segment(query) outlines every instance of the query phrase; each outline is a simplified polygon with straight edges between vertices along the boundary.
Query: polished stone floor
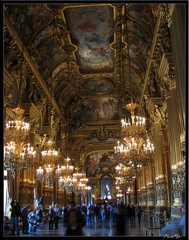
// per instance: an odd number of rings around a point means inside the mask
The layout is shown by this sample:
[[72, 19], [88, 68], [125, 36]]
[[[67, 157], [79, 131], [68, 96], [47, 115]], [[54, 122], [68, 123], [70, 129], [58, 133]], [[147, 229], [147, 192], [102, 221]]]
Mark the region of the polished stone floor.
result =
[[[83, 236], [86, 237], [114, 237], [116, 236], [115, 231], [116, 230], [112, 220], [112, 218], [106, 220], [103, 224], [100, 220], [97, 224], [92, 219], [91, 223], [87, 223], [85, 227], [83, 229]], [[22, 234], [22, 232], [20, 229], [20, 237], [60, 237], [65, 236], [65, 233], [66, 229], [63, 225], [62, 221], [60, 219], [58, 230], [49, 230], [48, 227], [48, 223], [47, 223], [42, 226], [37, 228], [36, 232], [33, 232], [29, 234]], [[121, 236], [124, 237], [145, 237], [146, 235], [146, 226], [147, 228], [145, 221], [141, 221], [141, 226], [139, 227], [137, 220], [134, 220], [130, 222], [132, 223], [125, 223], [125, 236]], [[8, 234], [7, 233], [5, 237], [12, 237]]]

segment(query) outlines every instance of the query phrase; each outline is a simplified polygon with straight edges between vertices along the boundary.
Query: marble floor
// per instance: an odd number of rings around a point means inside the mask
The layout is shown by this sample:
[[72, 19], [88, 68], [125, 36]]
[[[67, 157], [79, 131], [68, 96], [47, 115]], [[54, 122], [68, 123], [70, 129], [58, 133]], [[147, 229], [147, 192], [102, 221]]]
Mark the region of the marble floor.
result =
[[[83, 229], [83, 237], [114, 237], [116, 236], [115, 231], [116, 233], [112, 218], [106, 220], [103, 224], [100, 220], [97, 224], [92, 219], [91, 223], [87, 223], [85, 227]], [[63, 223], [60, 219], [59, 223], [58, 230], [49, 230], [48, 227], [48, 223], [47, 223], [42, 226], [37, 228], [36, 232], [33, 232], [29, 234], [22, 234], [22, 230], [20, 230], [20, 237], [39, 237], [60, 237], [65, 236], [65, 233], [66, 229], [64, 225], [63, 227]], [[119, 237], [143, 237], [147, 236], [146, 227], [147, 227], [145, 221], [141, 221], [141, 226], [139, 227], [137, 220], [134, 220], [130, 222], [132, 223], [125, 223], [125, 235]], [[10, 234], [4, 234], [5, 237], [11, 237]]]

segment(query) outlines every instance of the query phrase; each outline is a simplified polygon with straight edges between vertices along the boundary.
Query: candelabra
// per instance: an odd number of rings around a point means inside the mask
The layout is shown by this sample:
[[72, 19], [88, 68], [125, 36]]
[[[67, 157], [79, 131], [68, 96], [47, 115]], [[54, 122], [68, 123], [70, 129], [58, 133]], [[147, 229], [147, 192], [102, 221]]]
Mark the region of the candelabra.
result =
[[32, 164], [33, 164], [33, 159], [34, 159], [36, 155], [36, 151], [34, 151], [33, 147], [30, 146], [30, 143], [26, 144], [25, 139], [28, 135], [30, 131], [30, 124], [23, 121], [23, 116], [24, 110], [20, 108], [20, 106], [19, 105], [16, 109], [12, 109], [15, 114], [15, 119], [6, 122], [5, 126], [4, 143], [5, 141], [4, 150], [4, 168], [12, 172], [12, 176], [15, 178], [17, 174], [20, 170], [25, 169]]

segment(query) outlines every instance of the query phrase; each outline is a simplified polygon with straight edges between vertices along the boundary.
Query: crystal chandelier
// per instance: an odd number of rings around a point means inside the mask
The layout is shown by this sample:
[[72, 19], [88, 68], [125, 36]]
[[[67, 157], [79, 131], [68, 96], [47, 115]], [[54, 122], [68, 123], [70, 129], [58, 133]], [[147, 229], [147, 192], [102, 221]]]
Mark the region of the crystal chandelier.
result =
[[87, 185], [88, 181], [88, 178], [86, 178], [84, 173], [78, 173], [78, 172], [72, 175], [75, 176], [77, 179], [77, 181], [75, 185], [74, 191], [78, 196], [78, 194], [82, 194], [84, 195], [90, 192], [91, 188], [91, 187]]
[[16, 109], [12, 109], [15, 114], [15, 118], [11, 121], [7, 121], [5, 126], [4, 141], [5, 141], [4, 148], [4, 168], [12, 172], [12, 176], [15, 178], [17, 174], [20, 170], [25, 169], [33, 163], [33, 159], [34, 159], [36, 155], [36, 151], [34, 151], [33, 147], [30, 146], [30, 143], [26, 144], [25, 142], [25, 138], [27, 137], [30, 132], [30, 124], [23, 121], [23, 116], [24, 110], [20, 108], [20, 106], [19, 105]]
[[62, 177], [62, 175], [59, 179], [58, 184], [59, 184], [59, 188], [61, 188], [65, 190], [66, 191], [74, 191], [76, 186], [77, 180], [78, 179], [71, 177], [73, 176]]
[[54, 145], [55, 145], [54, 141], [51, 139], [49, 139], [44, 145], [45, 149], [42, 151], [41, 152], [41, 165], [36, 171], [36, 177], [38, 181], [45, 183], [50, 187], [51, 184], [57, 180], [58, 180], [61, 174], [61, 167], [59, 167], [60, 158], [59, 153], [58, 151], [54, 149]]
[[76, 177], [73, 177], [74, 166], [70, 165], [69, 164], [69, 163], [71, 159], [68, 156], [65, 160], [66, 164], [61, 167], [61, 171], [62, 177], [61, 175], [58, 181], [59, 188], [61, 188], [65, 190], [66, 191], [74, 191], [75, 186], [77, 182], [78, 181]]
[[116, 173], [116, 183], [115, 181], [116, 187], [120, 187], [118, 188], [120, 189], [124, 192], [126, 192], [129, 186], [131, 186], [132, 182], [133, 182], [133, 178], [134, 174], [133, 175], [132, 171], [130, 167], [127, 167], [120, 163], [121, 164], [119, 164], [115, 167]]
[[116, 188], [117, 192], [116, 197], [118, 201], [122, 199], [123, 196], [122, 189], [121, 190], [119, 186], [116, 186]]
[[138, 172], [142, 167], [142, 166], [146, 165], [149, 160], [149, 156], [152, 159], [154, 151], [154, 147], [147, 136], [146, 127], [145, 121], [146, 121], [144, 117], [134, 115], [134, 111], [138, 106], [138, 104], [134, 103], [131, 100], [131, 103], [127, 104], [126, 107], [131, 113], [131, 120], [129, 119], [122, 119], [121, 122], [122, 133], [124, 137], [123, 139], [123, 143], [121, 145], [119, 141], [118, 140], [117, 145], [114, 149], [115, 149], [115, 154], [116, 154], [119, 161], [127, 166], [129, 166], [136, 172]]

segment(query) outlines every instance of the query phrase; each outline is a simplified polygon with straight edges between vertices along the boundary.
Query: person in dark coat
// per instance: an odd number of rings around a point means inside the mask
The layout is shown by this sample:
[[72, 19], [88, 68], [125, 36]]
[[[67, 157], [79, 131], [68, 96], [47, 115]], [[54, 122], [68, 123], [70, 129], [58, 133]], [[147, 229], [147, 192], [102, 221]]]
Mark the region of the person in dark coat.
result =
[[53, 208], [51, 204], [49, 207], [48, 213], [49, 221], [49, 230], [51, 230], [52, 229], [53, 231], [53, 225], [54, 221], [55, 213]]
[[138, 223], [140, 227], [141, 221], [142, 211], [143, 213], [142, 208], [141, 206], [138, 202], [136, 208], [136, 212], [138, 219]]
[[129, 203], [127, 206], [126, 212], [127, 216], [127, 223], [131, 223], [132, 209]]
[[21, 215], [21, 209], [19, 203], [15, 200], [14, 199], [11, 203], [11, 220], [12, 228], [11, 235], [13, 236], [15, 235], [15, 231], [17, 232], [17, 236], [20, 236], [19, 232], [18, 219]]
[[135, 220], [135, 207], [132, 203], [131, 206], [132, 211], [131, 220]]
[[125, 236], [125, 216], [126, 208], [122, 203], [119, 205], [114, 207], [115, 221], [115, 236]]
[[64, 216], [64, 220], [63, 221], [65, 226], [67, 227], [65, 236], [82, 236], [83, 234], [82, 229], [85, 225], [85, 220], [84, 216], [81, 212], [76, 209], [76, 205], [74, 201], [72, 201], [71, 200], [69, 209]]
[[28, 231], [28, 210], [29, 204], [27, 205], [21, 209], [21, 213], [22, 225], [22, 233], [25, 234], [29, 234]]

